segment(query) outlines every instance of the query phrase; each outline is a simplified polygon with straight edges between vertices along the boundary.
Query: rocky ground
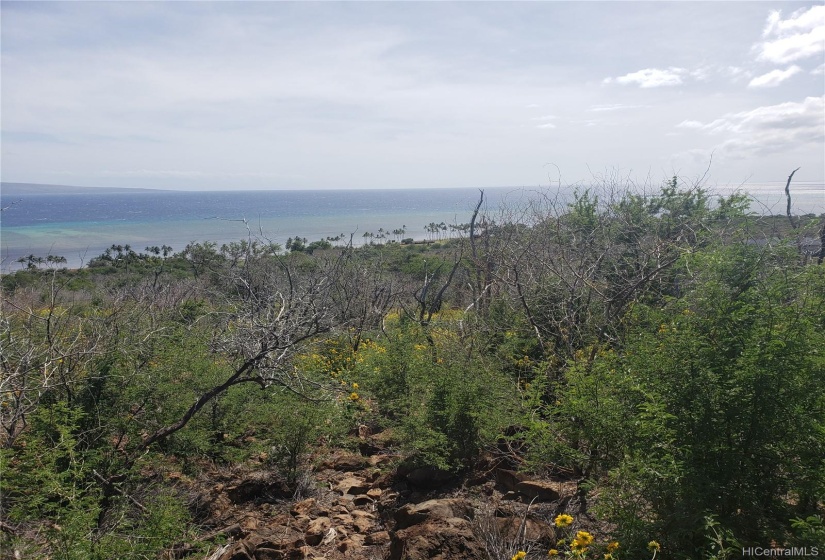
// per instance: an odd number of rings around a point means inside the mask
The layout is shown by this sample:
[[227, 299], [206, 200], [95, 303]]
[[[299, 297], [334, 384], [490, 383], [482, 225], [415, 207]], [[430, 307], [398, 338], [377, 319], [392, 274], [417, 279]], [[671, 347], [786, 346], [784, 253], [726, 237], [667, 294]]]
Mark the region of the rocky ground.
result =
[[198, 543], [179, 546], [169, 554], [178, 558], [203, 558], [203, 546], [209, 546], [208, 560], [355, 559], [365, 560], [470, 559], [509, 559], [519, 549], [544, 554], [556, 542], [552, 520], [558, 513], [572, 513], [587, 525], [587, 518], [575, 481], [568, 478], [534, 480], [518, 473], [502, 459], [484, 458], [473, 471], [457, 477], [434, 468], [405, 469], [396, 465], [396, 458], [382, 446], [382, 434], [362, 437], [361, 453], [337, 451], [329, 455], [303, 480], [297, 493], [289, 488], [276, 473], [265, 468], [263, 463], [210, 474], [201, 480], [181, 481], [193, 497], [193, 506], [205, 530]]

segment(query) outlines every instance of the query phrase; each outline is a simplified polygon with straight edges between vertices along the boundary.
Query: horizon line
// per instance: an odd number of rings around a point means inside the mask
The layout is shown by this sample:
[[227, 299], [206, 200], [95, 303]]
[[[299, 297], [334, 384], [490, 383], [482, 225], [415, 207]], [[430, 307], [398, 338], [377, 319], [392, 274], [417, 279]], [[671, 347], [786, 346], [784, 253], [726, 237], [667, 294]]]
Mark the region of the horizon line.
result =
[[[71, 188], [97, 190], [140, 191], [163, 192], [218, 192], [283, 191], [356, 191], [413, 190], [475, 189], [479, 190], [490, 189], [529, 189], [560, 188], [561, 184], [530, 185], [457, 186], [385, 187], [325, 187], [303, 188], [284, 188], [274, 187], [252, 188], [247, 187], [237, 188], [170, 188], [148, 187], [96, 186], [69, 184], [41, 183], [14, 181], [0, 181], [0, 187], [8, 185], [15, 185], [28, 187], [63, 188]], [[786, 180], [774, 181], [751, 181], [735, 183], [717, 183], [711, 186], [701, 185], [706, 188], [743, 188], [747, 186], [770, 185], [785, 185]], [[825, 185], [825, 181], [797, 181], [791, 184], [810, 186]], [[564, 188], [587, 186], [597, 186], [599, 184], [579, 182], [565, 184]]]

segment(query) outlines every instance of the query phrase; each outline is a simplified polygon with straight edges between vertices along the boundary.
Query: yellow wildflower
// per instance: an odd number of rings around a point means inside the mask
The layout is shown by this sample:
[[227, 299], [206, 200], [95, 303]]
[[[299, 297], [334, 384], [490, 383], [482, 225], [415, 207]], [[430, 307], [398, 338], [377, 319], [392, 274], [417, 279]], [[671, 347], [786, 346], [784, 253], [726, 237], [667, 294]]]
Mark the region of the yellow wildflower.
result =
[[616, 551], [619, 547], [620, 546], [618, 542], [615, 541], [611, 542], [607, 545], [607, 551], [611, 553]]
[[550, 549], [548, 552], [548, 557], [555, 557], [559, 555], [559, 551], [556, 549]]
[[658, 552], [662, 549], [660, 545], [657, 541], [653, 540], [648, 543], [648, 549], [654, 552]]
[[589, 532], [585, 531], [579, 531], [576, 535], [576, 540], [583, 542], [586, 546], [590, 545], [593, 541], [593, 536]]
[[356, 401], [360, 398], [358, 394], [354, 392], [352, 392], [349, 397], [350, 400], [352, 401]]
[[605, 554], [604, 555], [604, 560], [614, 560], [613, 555], [609, 553]]
[[587, 546], [586, 542], [581, 541], [577, 538], [572, 541], [570, 545], [570, 549], [575, 552], [582, 552], [586, 550]]
[[573, 523], [573, 517], [567, 514], [561, 514], [556, 517], [554, 522], [556, 527], [563, 528], [568, 526]]
[[359, 386], [357, 382], [353, 382], [355, 383], [352, 383], [352, 388], [356, 390], [360, 387]]
[[526, 552], [522, 551], [518, 551], [512, 558], [512, 560], [523, 560], [526, 556]]

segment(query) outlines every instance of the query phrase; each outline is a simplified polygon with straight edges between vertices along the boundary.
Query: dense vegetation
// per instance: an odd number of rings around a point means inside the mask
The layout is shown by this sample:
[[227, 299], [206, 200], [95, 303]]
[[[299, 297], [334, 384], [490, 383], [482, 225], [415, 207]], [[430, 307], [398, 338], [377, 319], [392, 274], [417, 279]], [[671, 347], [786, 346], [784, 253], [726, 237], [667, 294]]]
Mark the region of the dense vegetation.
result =
[[206, 462], [232, 464], [262, 453], [291, 485], [299, 485], [312, 449], [348, 445], [347, 434], [358, 424], [392, 429], [399, 434], [403, 462], [464, 473], [483, 455], [510, 453], [507, 460], [532, 473], [566, 473], [590, 491], [592, 506], [628, 557], [642, 557], [651, 539], [659, 542], [666, 558], [723, 558], [751, 545], [813, 546], [825, 542], [822, 520], [825, 477], [825, 276], [821, 253], [809, 255], [801, 239], [819, 235], [816, 219], [750, 216], [745, 196], [713, 201], [699, 188], [680, 188], [675, 178], [655, 194], [639, 194], [613, 187], [579, 192], [570, 205], [540, 197], [492, 215], [480, 205], [465, 227], [450, 228], [456, 237], [435, 242], [352, 246], [292, 239], [287, 250], [252, 238], [220, 247], [208, 242], [193, 243], [177, 254], [164, 245], [138, 252], [127, 246], [114, 246], [80, 270], [59, 269], [60, 257], [30, 257], [24, 270], [2, 277], [0, 432], [3, 549], [64, 559], [153, 558], [197, 533], [196, 512], [168, 476], [146, 477], [146, 472], [195, 474]]

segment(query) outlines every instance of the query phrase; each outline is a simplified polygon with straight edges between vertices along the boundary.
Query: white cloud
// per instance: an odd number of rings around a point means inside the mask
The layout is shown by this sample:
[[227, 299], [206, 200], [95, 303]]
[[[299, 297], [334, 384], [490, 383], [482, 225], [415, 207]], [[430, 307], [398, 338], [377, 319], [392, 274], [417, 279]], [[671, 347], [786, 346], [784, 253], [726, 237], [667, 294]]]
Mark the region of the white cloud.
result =
[[781, 11], [771, 11], [762, 35], [765, 41], [754, 46], [758, 59], [780, 64], [791, 62], [817, 55], [825, 51], [825, 6], [820, 5], [805, 9], [799, 10], [791, 14], [788, 18], [783, 20]]
[[752, 78], [754, 73], [750, 70], [737, 66], [728, 66], [720, 69], [720, 74], [729, 79], [732, 83], [736, 83]]
[[788, 32], [801, 31], [806, 31], [825, 24], [825, 6], [813, 6], [808, 9], [800, 9], [795, 12], [786, 20], [781, 20], [781, 11], [772, 11], [768, 18], [763, 34], [765, 38], [771, 35], [776, 35]]
[[815, 75], [821, 75], [825, 74], [825, 64], [821, 64], [821, 65], [811, 71], [810, 74]]
[[752, 79], [748, 85], [748, 87], [754, 88], [763, 87], [774, 87], [785, 81], [796, 74], [800, 73], [802, 70], [799, 66], [794, 65], [784, 70], [777, 69]]
[[536, 125], [536, 128], [543, 129], [554, 129], [558, 127], [552, 122], [558, 118], [556, 115], [545, 115], [532, 119], [535, 121], [540, 121], [540, 124]]
[[587, 111], [596, 112], [604, 112], [633, 109], [645, 107], [642, 105], [636, 105], [614, 104], [610, 104], [608, 105], [598, 105], [590, 107]]
[[825, 96], [819, 97], [808, 97], [801, 102], [788, 102], [775, 105], [759, 107], [749, 111], [727, 114], [707, 124], [692, 120], [683, 121], [676, 127], [704, 131], [711, 134], [728, 136], [725, 140], [714, 149], [722, 155], [737, 158], [744, 158], [791, 152], [803, 146], [821, 144], [825, 139], [825, 129], [822, 124], [825, 119]]
[[704, 66], [690, 71], [690, 76], [695, 79], [699, 81], [709, 81], [715, 69], [710, 66]]
[[641, 70], [618, 77], [614, 78], [605, 78], [604, 83], [610, 83], [614, 82], [625, 85], [632, 84], [636, 84], [643, 88], [651, 88], [667, 86], [674, 86], [682, 83], [682, 77], [687, 71], [682, 68], [671, 67], [667, 69], [660, 69], [650, 68]]
[[676, 125], [678, 129], [679, 128], [700, 129], [705, 127], [704, 123], [694, 120], [686, 120]]

